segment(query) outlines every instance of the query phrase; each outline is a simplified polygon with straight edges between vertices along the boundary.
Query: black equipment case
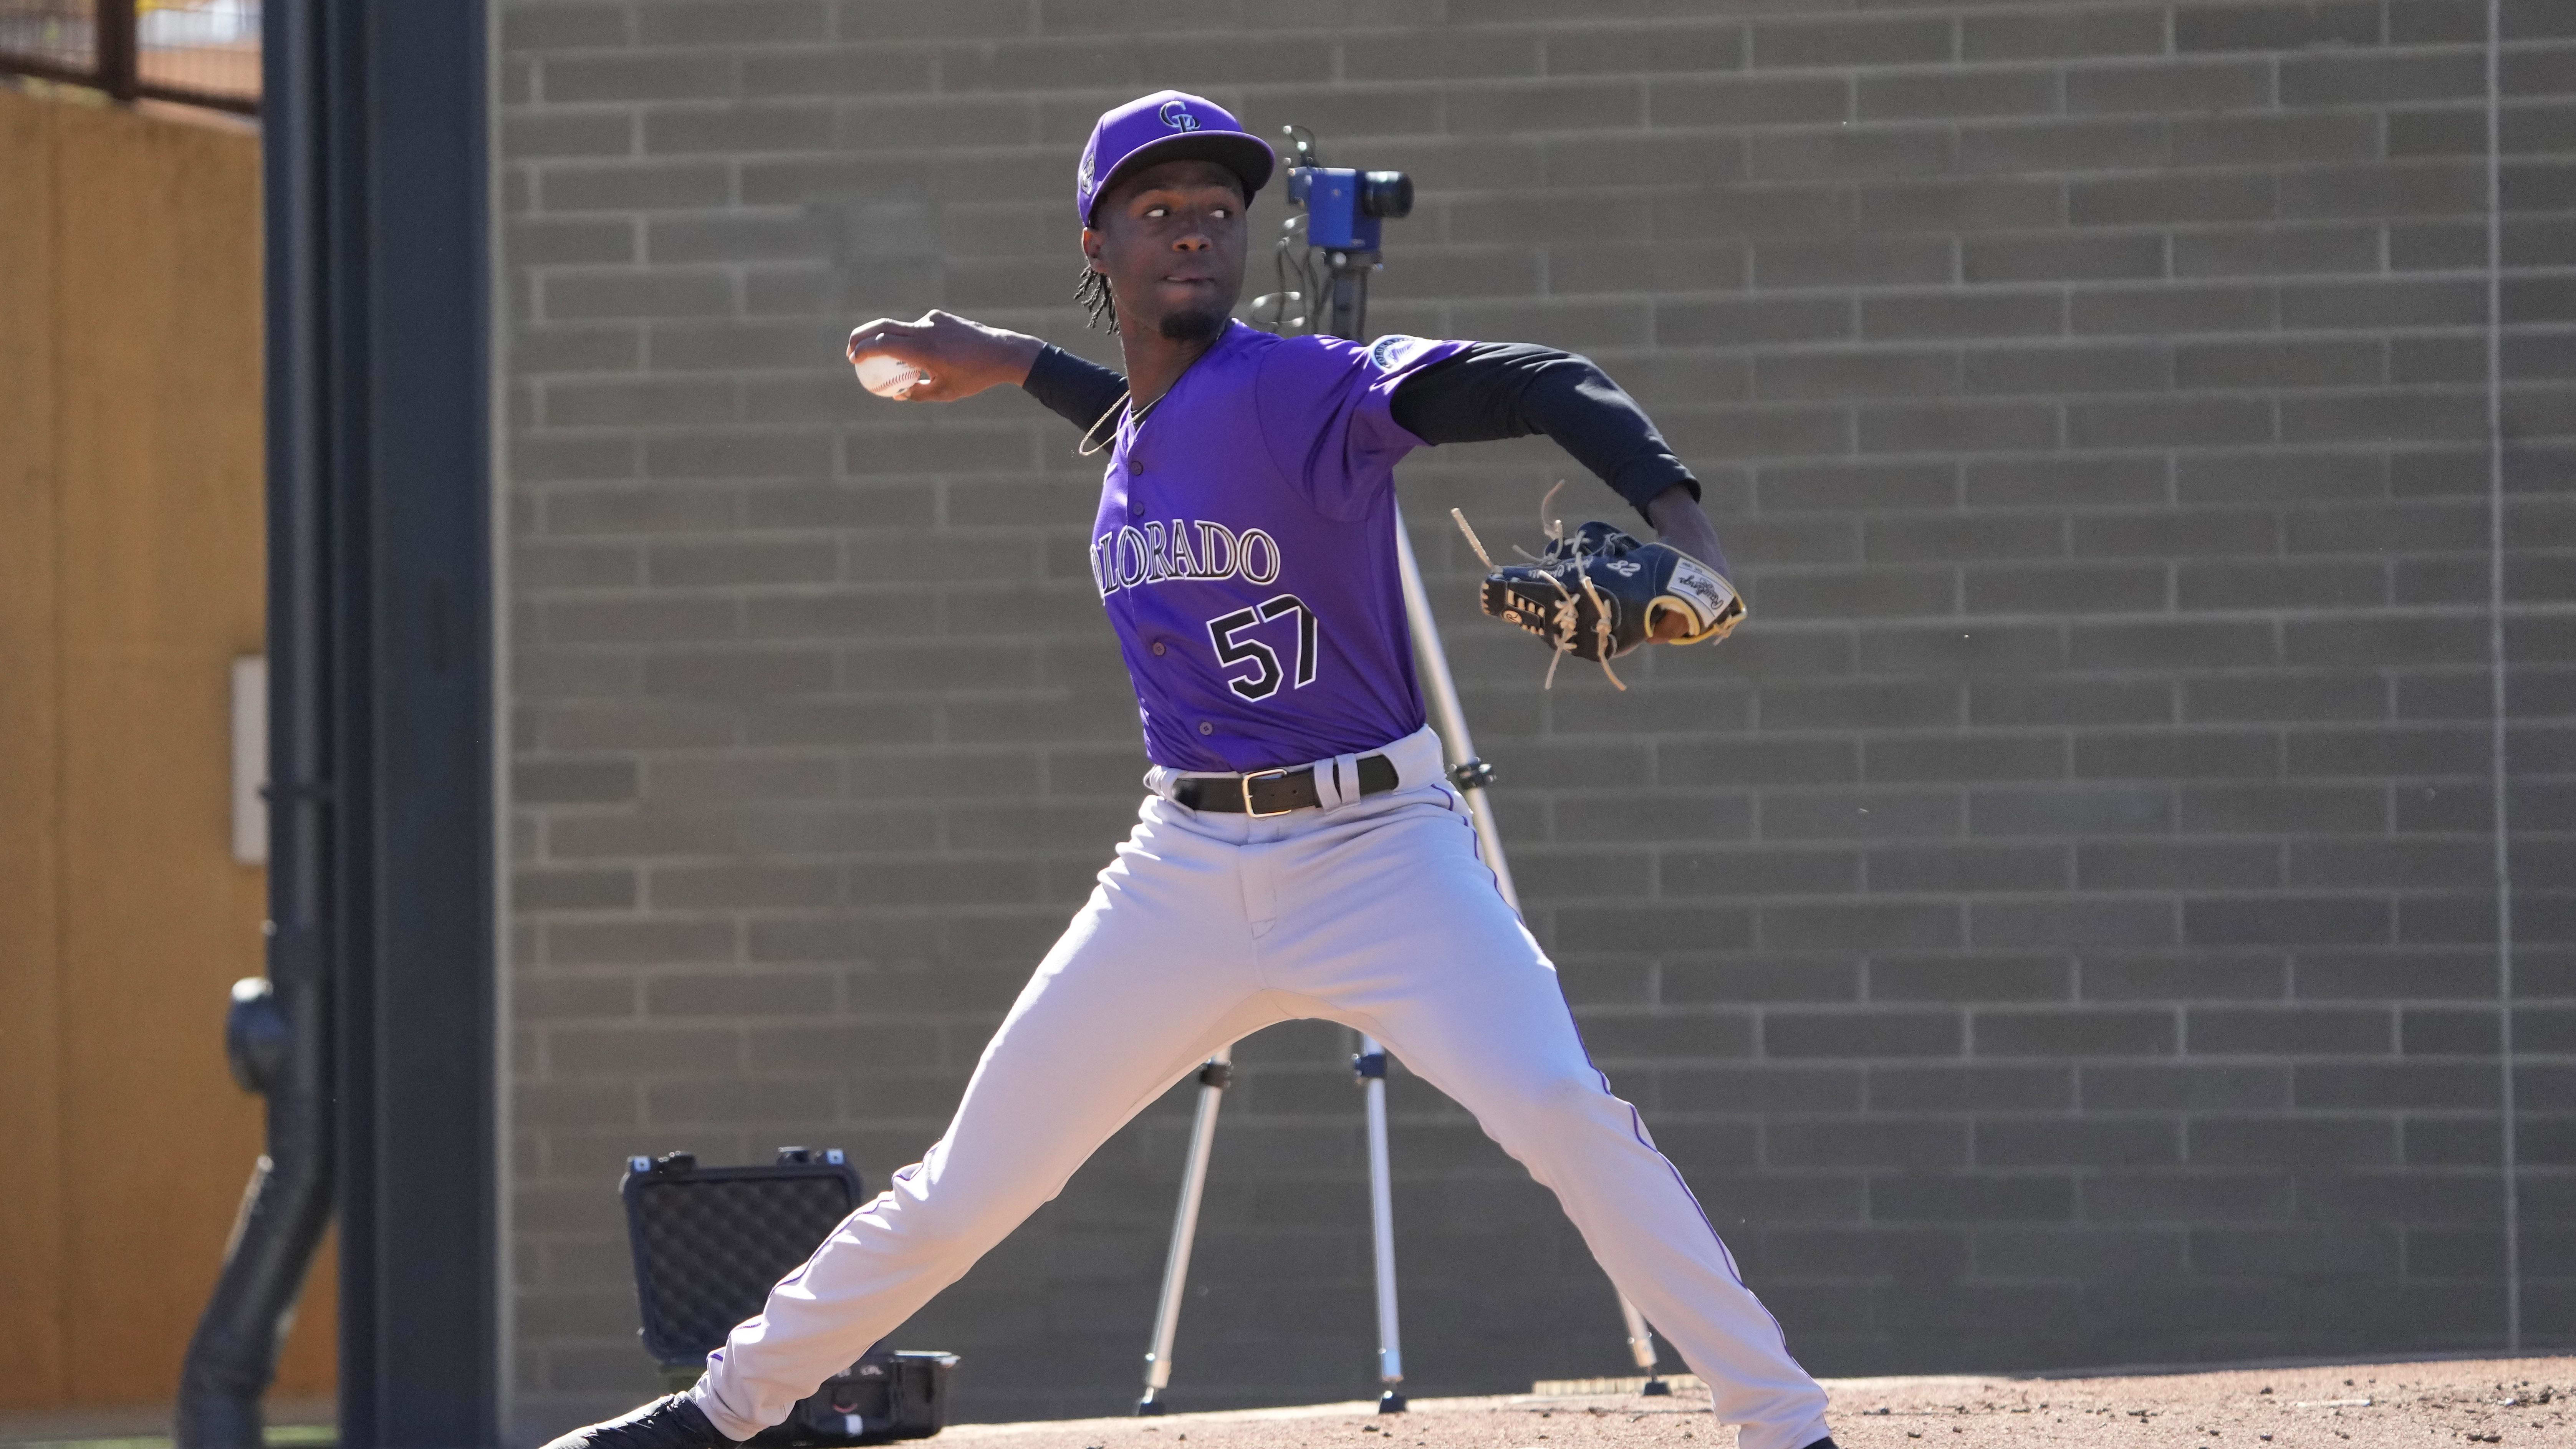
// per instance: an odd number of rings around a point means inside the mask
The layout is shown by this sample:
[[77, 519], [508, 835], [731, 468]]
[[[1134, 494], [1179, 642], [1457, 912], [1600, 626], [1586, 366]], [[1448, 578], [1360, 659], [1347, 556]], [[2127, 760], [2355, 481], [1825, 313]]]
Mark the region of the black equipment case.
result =
[[[691, 1153], [631, 1158], [620, 1189], [628, 1220], [645, 1348], [662, 1367], [666, 1387], [676, 1392], [696, 1382], [708, 1353], [722, 1345], [733, 1326], [761, 1311], [771, 1286], [806, 1260], [840, 1221], [864, 1202], [860, 1177], [838, 1148], [818, 1152], [783, 1147], [772, 1165], [700, 1167]], [[788, 1419], [750, 1441], [772, 1449], [863, 1444], [931, 1436], [943, 1428], [953, 1354], [887, 1350], [880, 1344], [795, 1407]]]

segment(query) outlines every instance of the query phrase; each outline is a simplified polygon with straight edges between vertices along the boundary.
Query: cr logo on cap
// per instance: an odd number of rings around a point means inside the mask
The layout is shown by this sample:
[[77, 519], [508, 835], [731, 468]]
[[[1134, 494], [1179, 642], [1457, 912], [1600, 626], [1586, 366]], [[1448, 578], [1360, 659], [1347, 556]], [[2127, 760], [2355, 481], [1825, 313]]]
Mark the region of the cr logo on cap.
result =
[[1174, 100], [1165, 103], [1158, 111], [1159, 118], [1167, 127], [1184, 132], [1194, 131], [1200, 128], [1199, 120], [1188, 112], [1184, 101]]

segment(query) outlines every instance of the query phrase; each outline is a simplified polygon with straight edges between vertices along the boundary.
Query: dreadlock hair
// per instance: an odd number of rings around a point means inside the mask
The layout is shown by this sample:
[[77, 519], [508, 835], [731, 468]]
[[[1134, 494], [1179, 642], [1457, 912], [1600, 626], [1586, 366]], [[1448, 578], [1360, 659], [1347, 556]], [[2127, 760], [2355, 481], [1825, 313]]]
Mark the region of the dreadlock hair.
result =
[[1113, 336], [1120, 332], [1116, 308], [1107, 277], [1086, 264], [1074, 294], [1076, 302], [1086, 310], [1089, 327], [1106, 329]]

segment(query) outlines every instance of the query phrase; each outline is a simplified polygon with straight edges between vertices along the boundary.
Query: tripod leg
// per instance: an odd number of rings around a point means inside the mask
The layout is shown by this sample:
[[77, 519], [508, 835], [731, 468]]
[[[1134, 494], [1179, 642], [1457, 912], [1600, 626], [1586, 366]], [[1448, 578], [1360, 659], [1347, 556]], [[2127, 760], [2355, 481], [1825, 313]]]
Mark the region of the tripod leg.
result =
[[1656, 1371], [1658, 1355], [1651, 1332], [1640, 1311], [1622, 1292], [1618, 1297], [1634, 1361], [1647, 1378], [1640, 1394], [1647, 1396], [1669, 1396], [1671, 1388]]
[[1494, 871], [1501, 894], [1517, 913], [1520, 905], [1485, 787], [1493, 771], [1477, 758], [1453, 677], [1449, 667], [1414, 550], [1399, 511], [1397, 537], [1400, 584], [1406, 603], [1410, 634], [1432, 724], [1444, 747], [1452, 781], [1467, 800], [1484, 862]]
[[1151, 1344], [1145, 1358], [1144, 1392], [1137, 1406], [1138, 1415], [1158, 1415], [1165, 1411], [1158, 1395], [1168, 1387], [1172, 1352], [1222, 1093], [1231, 1080], [1230, 1046], [1217, 1051], [1198, 1073], [1201, 1089], [1193, 1122], [1191, 1141], [1167, 1259]]
[[1399, 1386], [1403, 1377], [1397, 1308], [1397, 1285], [1394, 1256], [1388, 1122], [1385, 1098], [1387, 1056], [1377, 1040], [1363, 1035], [1360, 1054], [1354, 1059], [1354, 1070], [1364, 1090], [1369, 1163], [1375, 1275], [1379, 1373], [1383, 1389], [1378, 1408], [1380, 1413], [1404, 1412], [1407, 1404]]

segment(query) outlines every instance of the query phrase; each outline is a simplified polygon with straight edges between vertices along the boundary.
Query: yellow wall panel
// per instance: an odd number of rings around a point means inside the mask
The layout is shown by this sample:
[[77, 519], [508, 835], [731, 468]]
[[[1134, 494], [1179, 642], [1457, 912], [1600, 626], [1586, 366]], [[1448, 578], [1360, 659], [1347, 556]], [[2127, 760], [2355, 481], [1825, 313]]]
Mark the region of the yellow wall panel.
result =
[[[0, 643], [43, 634], [52, 660], [50, 696], [19, 708], [52, 715], [37, 764], [0, 756], [0, 791], [20, 776], [50, 778], [51, 840], [0, 846], [0, 871], [51, 872], [50, 1005], [58, 1201], [50, 1234], [57, 1369], [45, 1388], [0, 1379], [0, 1393], [66, 1405], [166, 1401], [174, 1394], [180, 1357], [213, 1280], [241, 1189], [261, 1145], [261, 1104], [230, 1082], [219, 1028], [228, 983], [261, 970], [265, 875], [229, 855], [229, 661], [262, 650], [264, 554], [257, 138], [133, 112], [1, 93], [0, 259], [34, 245], [19, 232], [50, 234], [50, 307], [0, 302], [0, 356], [41, 348], [50, 361], [48, 582], [0, 587]], [[332, 1283], [318, 1272], [281, 1367], [280, 1394], [324, 1393], [331, 1386]], [[40, 1333], [26, 1312], [13, 1312], [0, 1333]]]
[[66, 1391], [64, 1239], [58, 891], [56, 520], [53, 232], [48, 207], [11, 205], [13, 199], [51, 196], [54, 184], [53, 107], [0, 103], [0, 1161], [12, 1162], [19, 1188], [0, 1196], [0, 1358], [17, 1370], [0, 1376], [0, 1406], [60, 1403]]

